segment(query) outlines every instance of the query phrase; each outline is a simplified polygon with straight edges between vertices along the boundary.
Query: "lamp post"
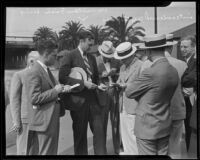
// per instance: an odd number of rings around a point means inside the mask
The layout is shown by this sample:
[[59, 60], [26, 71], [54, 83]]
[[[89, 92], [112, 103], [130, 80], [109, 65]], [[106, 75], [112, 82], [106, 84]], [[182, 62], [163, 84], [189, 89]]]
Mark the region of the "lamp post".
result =
[[154, 14], [155, 18], [154, 16], [155, 28], [155, 34], [157, 34], [157, 7], [154, 7]]

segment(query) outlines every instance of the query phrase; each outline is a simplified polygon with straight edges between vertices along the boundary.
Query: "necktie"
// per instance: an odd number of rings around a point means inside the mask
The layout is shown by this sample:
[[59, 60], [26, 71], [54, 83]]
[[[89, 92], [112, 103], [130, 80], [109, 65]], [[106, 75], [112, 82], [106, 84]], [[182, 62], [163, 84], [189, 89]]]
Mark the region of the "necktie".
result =
[[83, 59], [86, 67], [87, 77], [88, 75], [88, 80], [91, 80], [92, 72], [91, 73], [91, 68], [88, 61], [86, 53], [83, 54]]
[[54, 86], [56, 85], [56, 83], [54, 77], [51, 72], [49, 68], [47, 66], [47, 71], [50, 79]]

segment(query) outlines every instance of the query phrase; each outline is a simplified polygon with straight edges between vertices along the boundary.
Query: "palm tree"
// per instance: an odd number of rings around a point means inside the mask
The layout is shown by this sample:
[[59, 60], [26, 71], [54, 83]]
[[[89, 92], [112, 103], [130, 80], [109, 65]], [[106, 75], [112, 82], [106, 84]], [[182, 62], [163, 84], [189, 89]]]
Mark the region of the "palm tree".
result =
[[104, 39], [105, 39], [106, 35], [102, 27], [102, 26], [95, 25], [97, 26], [93, 25], [90, 25], [88, 30], [93, 34], [94, 38], [94, 44], [101, 44]]
[[121, 16], [116, 17], [118, 18], [112, 17], [112, 19], [107, 21], [106, 22], [105, 26], [107, 26], [107, 29], [110, 35], [112, 35], [113, 40], [117, 41], [118, 43], [118, 44], [122, 42], [129, 41], [134, 41], [139, 40], [138, 36], [142, 36], [146, 35], [144, 33], [145, 29], [142, 27], [134, 27], [136, 24], [140, 22], [141, 21], [136, 21], [131, 24], [130, 23], [131, 19], [132, 21], [132, 17], [128, 17], [127, 21], [122, 13], [122, 16], [120, 17]]
[[54, 41], [56, 44], [58, 40], [58, 36], [56, 32], [52, 31], [52, 29], [45, 26], [39, 28], [34, 32], [33, 41], [35, 43], [39, 40], [45, 40], [50, 39]]
[[78, 45], [78, 36], [80, 32], [84, 29], [83, 25], [79, 22], [71, 21], [65, 23], [66, 25], [62, 27], [64, 29], [59, 32], [59, 50], [68, 49], [70, 50], [76, 48]]

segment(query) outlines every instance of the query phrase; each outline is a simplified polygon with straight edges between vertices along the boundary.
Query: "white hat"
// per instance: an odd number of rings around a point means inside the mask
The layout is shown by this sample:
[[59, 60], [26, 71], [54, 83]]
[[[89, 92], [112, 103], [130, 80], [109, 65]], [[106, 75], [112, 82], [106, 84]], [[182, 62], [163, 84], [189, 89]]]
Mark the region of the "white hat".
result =
[[124, 42], [120, 44], [119, 44], [116, 49], [116, 52], [114, 54], [114, 58], [117, 59], [124, 59], [129, 57], [135, 53], [137, 49], [135, 46], [134, 46], [129, 42]]
[[112, 58], [114, 56], [115, 48], [113, 47], [113, 43], [110, 41], [104, 41], [103, 40], [102, 45], [101, 44], [98, 48], [99, 53], [103, 56], [107, 58]]
[[173, 45], [177, 44], [178, 42], [174, 40], [173, 34], [168, 34], [167, 33], [166, 38], [167, 41], [170, 46]]
[[[75, 68], [71, 68], [71, 73], [70, 71], [69, 77], [82, 80], [87, 80], [87, 74], [86, 73], [82, 68], [78, 67], [73, 67]], [[76, 87], [76, 88], [71, 91], [73, 92], [81, 92], [79, 91], [83, 90], [84, 86], [78, 86], [80, 87]]]
[[158, 48], [169, 46], [171, 45], [171, 42], [168, 42], [166, 39], [166, 35], [164, 34], [159, 35], [161, 34], [153, 34], [155, 35], [145, 36], [143, 40], [144, 40], [144, 43], [138, 47], [141, 49], [145, 49]]

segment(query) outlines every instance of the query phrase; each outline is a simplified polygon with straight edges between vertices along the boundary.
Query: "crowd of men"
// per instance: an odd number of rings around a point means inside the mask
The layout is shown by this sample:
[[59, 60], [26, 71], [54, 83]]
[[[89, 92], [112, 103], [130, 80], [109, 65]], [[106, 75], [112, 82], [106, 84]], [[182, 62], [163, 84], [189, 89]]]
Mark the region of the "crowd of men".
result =
[[55, 63], [57, 52], [57, 46], [52, 40], [39, 40], [37, 44], [37, 51], [30, 52], [27, 59], [27, 67], [23, 70], [15, 73], [12, 79], [10, 93], [10, 106], [14, 124], [12, 129], [17, 132], [17, 155], [58, 155], [58, 144], [60, 125], [60, 117], [65, 116], [65, 110], [69, 110], [72, 121], [73, 136], [74, 142], [74, 155], [88, 155], [87, 138], [88, 123], [93, 135], [93, 146], [95, 155], [106, 155], [107, 151], [106, 147], [108, 118], [110, 117], [112, 131], [113, 147], [116, 154], [123, 155], [168, 155], [174, 158], [181, 158], [181, 142], [184, 134], [188, 153], [192, 155], [197, 155], [197, 129], [196, 116], [197, 112], [196, 105], [197, 98], [196, 91], [196, 36], [186, 36], [180, 40], [180, 48], [184, 61], [176, 58], [171, 55], [173, 48], [177, 43], [173, 38], [172, 34], [167, 35], [161, 34], [150, 35], [145, 36], [142, 43], [131, 44], [130, 42], [122, 42], [115, 49], [112, 42], [108, 40], [103, 41], [98, 50], [99, 54], [97, 57], [88, 53], [88, 51], [94, 42], [94, 38], [90, 32], [84, 30], [79, 37], [79, 44], [77, 48], [67, 53], [61, 60], [58, 77], [54, 77], [49, 68]]

